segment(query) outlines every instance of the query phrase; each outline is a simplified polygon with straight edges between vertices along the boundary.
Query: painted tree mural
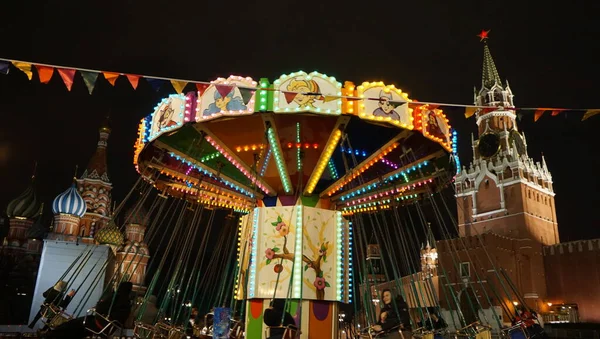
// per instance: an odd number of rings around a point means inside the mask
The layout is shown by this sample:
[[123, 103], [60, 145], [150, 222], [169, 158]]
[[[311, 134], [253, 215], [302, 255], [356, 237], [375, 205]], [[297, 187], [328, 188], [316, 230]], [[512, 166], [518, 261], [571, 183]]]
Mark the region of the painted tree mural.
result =
[[[323, 271], [323, 266], [327, 261], [328, 250], [332, 250], [330, 243], [323, 236], [327, 222], [318, 225], [313, 225], [317, 230], [319, 235], [319, 239], [316, 245], [312, 242], [311, 238], [305, 227], [302, 227], [305, 244], [304, 248], [308, 248], [313, 252], [311, 256], [301, 253], [304, 273], [311, 269], [315, 274], [315, 279], [311, 282], [316, 295], [317, 300], [324, 300], [325, 296], [325, 289], [331, 287], [327, 279], [331, 279], [331, 269], [326, 272]], [[270, 247], [265, 250], [266, 266], [275, 263], [273, 267], [274, 272], [278, 274], [282, 272], [284, 268], [282, 264], [282, 260], [288, 260], [293, 263], [296, 254], [291, 252], [288, 248], [288, 236], [290, 236], [290, 227], [278, 214], [277, 219], [270, 221], [274, 235], [277, 236], [277, 241]], [[305, 276], [304, 283], [309, 284], [311, 283]]]

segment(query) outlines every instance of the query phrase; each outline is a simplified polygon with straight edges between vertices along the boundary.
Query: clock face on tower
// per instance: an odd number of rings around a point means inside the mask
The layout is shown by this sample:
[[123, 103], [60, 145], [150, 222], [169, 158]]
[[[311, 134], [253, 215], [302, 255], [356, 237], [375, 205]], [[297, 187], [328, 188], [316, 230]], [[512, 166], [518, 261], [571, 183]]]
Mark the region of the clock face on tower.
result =
[[514, 144], [516, 148], [519, 155], [522, 155], [526, 153], [526, 149], [523, 137], [521, 135], [518, 131], [513, 129], [510, 133], [510, 140], [511, 146]]
[[500, 140], [499, 136], [495, 133], [487, 133], [482, 135], [479, 139], [478, 144], [478, 152], [482, 157], [487, 158], [494, 156], [498, 152], [500, 148]]

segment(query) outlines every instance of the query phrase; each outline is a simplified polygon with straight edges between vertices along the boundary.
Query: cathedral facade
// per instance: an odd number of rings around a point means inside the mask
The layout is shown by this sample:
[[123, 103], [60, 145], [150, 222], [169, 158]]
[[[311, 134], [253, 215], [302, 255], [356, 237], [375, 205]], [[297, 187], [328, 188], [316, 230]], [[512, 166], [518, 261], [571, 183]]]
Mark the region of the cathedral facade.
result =
[[136, 217], [126, 217], [127, 225], [120, 227], [115, 224], [111, 193], [112, 184], [109, 178], [106, 157], [106, 150], [111, 130], [107, 122], [99, 129], [99, 139], [96, 150], [84, 172], [79, 178], [75, 177], [70, 185], [52, 201], [51, 208], [54, 217], [51, 226], [44, 225], [41, 217], [43, 205], [37, 197], [34, 176], [26, 190], [9, 204], [6, 211], [9, 218], [9, 230], [2, 247], [4, 261], [11, 257], [17, 266], [29, 268], [21, 275], [23, 279], [19, 284], [33, 287], [28, 291], [33, 297], [30, 313], [30, 319], [38, 311], [43, 300], [42, 293], [59, 280], [66, 280], [69, 288], [77, 292], [66, 312], [83, 312], [94, 305], [100, 296], [105, 286], [113, 276], [131, 281], [136, 291], [143, 291], [147, 264], [150, 256], [148, 248], [144, 241], [147, 219], [138, 216], [141, 211], [136, 211]]

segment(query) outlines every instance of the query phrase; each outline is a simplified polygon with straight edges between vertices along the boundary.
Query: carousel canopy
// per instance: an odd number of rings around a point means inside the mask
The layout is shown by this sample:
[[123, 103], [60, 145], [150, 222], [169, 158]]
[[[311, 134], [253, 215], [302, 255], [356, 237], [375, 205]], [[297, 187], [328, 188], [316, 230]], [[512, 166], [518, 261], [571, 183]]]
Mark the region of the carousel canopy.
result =
[[[319, 73], [298, 72], [282, 76], [271, 84], [266, 78], [256, 82], [250, 78], [232, 76], [226, 79], [219, 78], [197, 92], [170, 96], [162, 100], [151, 115], [141, 120], [134, 159], [138, 171], [158, 188], [172, 195], [237, 210], [248, 210], [256, 200], [276, 199], [326, 199], [348, 213], [366, 210], [374, 203], [389, 203], [391, 198], [398, 200], [414, 198], [427, 185], [435, 185], [436, 179], [447, 167], [452, 149], [452, 132], [444, 113], [435, 107], [414, 102], [405, 93], [391, 85], [380, 83], [364, 83], [359, 87], [347, 81], [343, 86], [333, 78]], [[150, 170], [158, 171], [160, 175], [152, 178]]]

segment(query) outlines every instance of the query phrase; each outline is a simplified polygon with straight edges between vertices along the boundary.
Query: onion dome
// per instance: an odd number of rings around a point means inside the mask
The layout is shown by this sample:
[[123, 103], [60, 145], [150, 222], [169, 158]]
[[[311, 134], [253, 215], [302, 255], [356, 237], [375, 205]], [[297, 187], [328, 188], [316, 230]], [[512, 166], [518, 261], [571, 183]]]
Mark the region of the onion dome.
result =
[[52, 210], [54, 214], [67, 214], [76, 216], [83, 217], [87, 209], [86, 203], [78, 192], [75, 184], [73, 183], [71, 187], [62, 193], [57, 196], [54, 200], [52, 204]]
[[20, 195], [15, 199], [10, 202], [7, 208], [6, 213], [9, 218], [25, 218], [29, 219], [36, 216], [40, 208], [40, 202], [38, 201], [34, 186], [34, 180], [32, 179], [30, 186]]
[[128, 224], [135, 224], [145, 226], [149, 223], [149, 213], [143, 205], [135, 205], [126, 212], [125, 217], [125, 222]]
[[113, 246], [117, 246], [117, 247], [122, 245], [124, 241], [124, 236], [115, 223], [111, 221], [108, 225], [97, 232], [95, 236], [95, 240], [100, 244], [104, 244]]

